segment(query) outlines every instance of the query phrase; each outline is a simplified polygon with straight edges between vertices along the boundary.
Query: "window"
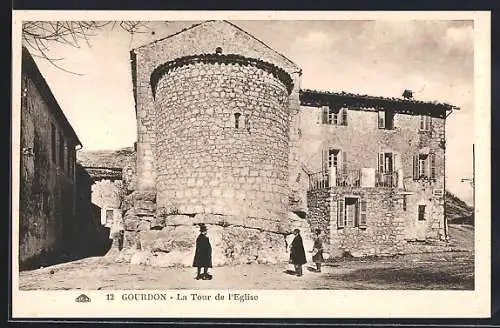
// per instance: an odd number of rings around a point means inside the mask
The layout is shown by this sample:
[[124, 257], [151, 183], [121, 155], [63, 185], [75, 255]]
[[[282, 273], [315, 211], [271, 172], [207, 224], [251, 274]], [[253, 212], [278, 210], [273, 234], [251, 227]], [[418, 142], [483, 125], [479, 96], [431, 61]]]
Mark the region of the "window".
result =
[[394, 112], [390, 110], [385, 110], [387, 111], [378, 111], [378, 128], [381, 129], [385, 129], [390, 130], [394, 129]]
[[423, 179], [436, 180], [436, 157], [434, 153], [427, 154], [422, 154], [414, 155], [413, 160], [413, 179], [416, 180]]
[[54, 124], [51, 124], [51, 152], [52, 162], [55, 163], [56, 163], [57, 152], [56, 147], [57, 143], [56, 142], [56, 129]]
[[367, 221], [367, 204], [366, 200], [355, 197], [346, 197], [337, 201], [337, 227], [340, 229], [346, 227], [359, 227], [363, 228], [366, 227]]
[[347, 126], [348, 119], [347, 110], [346, 108], [338, 108], [327, 106], [323, 106], [321, 110], [321, 123], [324, 124], [344, 126]]
[[431, 129], [432, 124], [432, 120], [430, 116], [426, 115], [421, 115], [420, 117], [420, 121], [419, 130], [422, 131], [430, 131]]
[[398, 153], [394, 152], [380, 152], [378, 155], [378, 168], [376, 176], [376, 187], [398, 187], [398, 168], [400, 168], [399, 157]]
[[419, 205], [418, 208], [418, 220], [420, 221], [424, 221], [426, 220], [425, 215], [425, 210], [426, 206], [424, 205]]
[[235, 122], [235, 128], [238, 129], [240, 125], [240, 122], [239, 122], [241, 114], [240, 113], [236, 113], [234, 114]]
[[333, 167], [338, 168], [339, 156], [338, 157], [340, 150], [336, 149], [329, 149], [328, 156], [328, 168], [332, 168]]
[[407, 196], [405, 195], [403, 195], [402, 205], [403, 209], [403, 211], [406, 211], [407, 209]]

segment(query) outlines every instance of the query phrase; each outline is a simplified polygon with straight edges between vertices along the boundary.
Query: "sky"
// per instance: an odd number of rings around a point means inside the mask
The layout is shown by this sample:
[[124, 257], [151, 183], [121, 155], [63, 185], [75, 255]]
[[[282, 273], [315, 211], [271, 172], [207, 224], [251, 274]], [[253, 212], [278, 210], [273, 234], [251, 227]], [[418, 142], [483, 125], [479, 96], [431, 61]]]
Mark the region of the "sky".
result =
[[[447, 188], [469, 204], [472, 200], [472, 189], [469, 183], [460, 180], [472, 178], [472, 155], [474, 111], [474, 33], [472, 21], [379, 21], [363, 21], [343, 20], [339, 21], [236, 21], [232, 22], [296, 63], [303, 71], [301, 85], [302, 89], [315, 89], [331, 91], [341, 91], [387, 97], [400, 97], [403, 89], [412, 89], [417, 100], [445, 102], [460, 107], [460, 111], [454, 111], [447, 120], [446, 130], [447, 144]], [[54, 42], [47, 53], [51, 58], [59, 58], [57, 65], [80, 75], [71, 74], [57, 68], [44, 59], [34, 58], [54, 95], [82, 142], [84, 150], [115, 149], [132, 146], [136, 139], [136, 125], [130, 66], [129, 50], [136, 47], [171, 34], [199, 22], [170, 21], [166, 22], [149, 22], [145, 28], [132, 36], [119, 28], [106, 28], [97, 32], [90, 40], [90, 46], [85, 42], [80, 42], [80, 48]]]

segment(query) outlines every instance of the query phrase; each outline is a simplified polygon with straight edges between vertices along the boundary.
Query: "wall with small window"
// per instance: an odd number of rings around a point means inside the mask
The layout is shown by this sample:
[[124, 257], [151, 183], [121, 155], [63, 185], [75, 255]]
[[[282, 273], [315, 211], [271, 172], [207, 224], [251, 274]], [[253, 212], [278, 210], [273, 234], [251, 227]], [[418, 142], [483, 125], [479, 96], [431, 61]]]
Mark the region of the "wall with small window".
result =
[[330, 223], [331, 247], [335, 250], [341, 250], [350, 252], [354, 256], [392, 254], [397, 253], [399, 248], [404, 241], [406, 224], [405, 219], [401, 214], [402, 208], [398, 209], [394, 206], [401, 201], [403, 197], [387, 190], [367, 189], [351, 189], [353, 190], [332, 191], [331, 219]]
[[308, 191], [308, 201], [309, 211], [307, 219], [311, 225], [321, 227], [326, 233], [326, 241], [331, 253], [340, 255], [344, 252], [348, 252], [355, 256], [378, 255], [392, 255], [407, 252], [411, 241], [425, 240], [430, 238], [436, 240], [443, 237], [443, 219], [444, 215], [442, 199], [433, 196], [433, 192], [427, 191], [424, 195], [407, 192], [395, 192], [389, 189], [371, 188], [345, 188], [319, 189]]

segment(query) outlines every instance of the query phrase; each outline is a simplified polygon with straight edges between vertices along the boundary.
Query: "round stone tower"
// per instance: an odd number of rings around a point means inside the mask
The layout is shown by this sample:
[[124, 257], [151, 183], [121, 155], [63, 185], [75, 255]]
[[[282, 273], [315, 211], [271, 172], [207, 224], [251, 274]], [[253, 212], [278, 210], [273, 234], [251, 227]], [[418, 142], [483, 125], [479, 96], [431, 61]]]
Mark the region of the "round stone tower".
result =
[[280, 221], [286, 216], [288, 199], [288, 180], [289, 129], [290, 115], [288, 107], [289, 95], [292, 89], [292, 78], [283, 70], [272, 64], [256, 59], [233, 54], [222, 54], [220, 47], [212, 54], [186, 56], [163, 64], [153, 71], [151, 80], [156, 112], [156, 175], [157, 207], [175, 208], [184, 213], [215, 213], [225, 215], [236, 215]]
[[138, 133], [135, 190], [124, 200], [124, 249], [131, 250], [121, 254], [134, 254], [130, 261], [134, 263], [150, 263], [154, 265], [191, 265], [198, 225], [203, 222], [208, 228], [213, 250], [214, 265], [258, 262], [267, 263], [287, 260], [287, 239], [295, 226], [306, 232], [309, 228], [303, 220], [298, 220], [288, 213], [291, 191], [291, 182], [297, 175], [297, 151], [300, 78], [301, 70], [291, 61], [233, 24], [225, 21], [208, 21], [193, 26], [173, 35], [152, 42], [131, 51], [131, 65]]

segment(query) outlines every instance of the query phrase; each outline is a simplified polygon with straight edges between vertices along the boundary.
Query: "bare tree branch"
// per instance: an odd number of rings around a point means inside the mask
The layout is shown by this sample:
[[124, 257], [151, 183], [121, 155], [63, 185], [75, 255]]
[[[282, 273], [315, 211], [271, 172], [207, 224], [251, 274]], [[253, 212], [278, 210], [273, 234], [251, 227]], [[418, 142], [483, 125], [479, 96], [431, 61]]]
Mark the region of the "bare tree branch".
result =
[[88, 47], [91, 47], [91, 38], [96, 35], [99, 30], [109, 27], [113, 30], [117, 26], [122, 30], [128, 32], [131, 37], [130, 44], [132, 44], [134, 33], [146, 33], [145, 29], [152, 31], [147, 22], [137, 21], [41, 21], [25, 21], [22, 27], [22, 35], [23, 43], [33, 52], [32, 55], [46, 60], [59, 69], [72, 74], [83, 75], [78, 73], [72, 72], [56, 64], [55, 61], [60, 61], [65, 58], [52, 58], [48, 54], [53, 43], [57, 43], [79, 48], [81, 43], [85, 42]]

